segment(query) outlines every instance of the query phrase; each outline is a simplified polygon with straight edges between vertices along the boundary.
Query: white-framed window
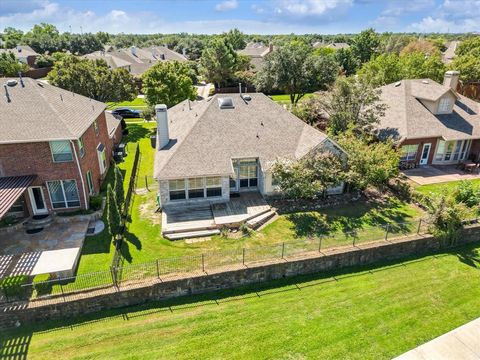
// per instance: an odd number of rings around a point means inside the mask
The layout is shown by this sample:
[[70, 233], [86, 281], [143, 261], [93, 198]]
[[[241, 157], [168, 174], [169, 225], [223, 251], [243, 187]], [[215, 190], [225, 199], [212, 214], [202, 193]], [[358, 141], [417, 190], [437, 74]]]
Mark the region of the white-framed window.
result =
[[93, 195], [95, 192], [93, 181], [92, 173], [89, 169], [86, 174], [87, 183], [90, 195]]
[[439, 102], [439, 107], [438, 111], [441, 112], [448, 112], [450, 111], [451, 101], [449, 98], [445, 97], [443, 98], [441, 98]]
[[73, 156], [70, 141], [66, 140], [62, 140], [60, 141], [50, 141], [49, 143], [52, 155], [53, 161], [54, 162], [68, 162], [73, 161]]
[[206, 180], [206, 196], [209, 197], [221, 197], [222, 195], [222, 181], [221, 177], [207, 177]]
[[189, 199], [196, 198], [202, 198], [205, 196], [204, 192], [204, 178], [189, 178], [188, 181], [188, 197]]
[[84, 157], [85, 153], [85, 149], [83, 137], [81, 137], [78, 139], [78, 143], [79, 153], [80, 157]]
[[95, 120], [93, 124], [94, 130], [96, 135], [98, 136], [99, 134], [99, 129], [97, 120]]
[[416, 160], [419, 145], [418, 144], [415, 144], [411, 145], [404, 145], [401, 147], [400, 154], [400, 160], [403, 161], [412, 161]]
[[169, 196], [170, 200], [181, 200], [186, 199], [185, 179], [178, 179], [176, 180], [169, 180]]
[[57, 180], [55, 181], [47, 181], [47, 186], [52, 206], [55, 209], [80, 207], [80, 200], [77, 185], [75, 180]]
[[107, 168], [107, 163], [105, 151], [105, 147], [102, 143], [99, 143], [98, 147], [97, 145], [97, 154], [99, 162], [100, 170], [100, 174], [104, 174]]
[[240, 183], [240, 188], [256, 187], [258, 183], [257, 166], [257, 161], [254, 159], [250, 160], [246, 159], [247, 160], [239, 160], [238, 163]]
[[468, 152], [471, 140], [446, 141], [440, 140], [437, 149], [435, 157], [435, 161], [440, 162], [458, 161], [463, 160], [468, 156]]

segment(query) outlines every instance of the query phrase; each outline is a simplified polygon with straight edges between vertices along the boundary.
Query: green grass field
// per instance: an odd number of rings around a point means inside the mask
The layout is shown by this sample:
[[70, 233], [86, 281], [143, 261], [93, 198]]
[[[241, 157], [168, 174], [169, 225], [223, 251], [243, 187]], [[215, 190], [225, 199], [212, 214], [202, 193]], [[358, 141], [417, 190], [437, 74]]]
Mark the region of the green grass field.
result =
[[[445, 191], [447, 192], [451, 192], [462, 182], [460, 181], [452, 181], [450, 182], [441, 183], [435, 184], [423, 185], [415, 187], [416, 190], [426, 195], [432, 194], [434, 195], [438, 195], [443, 194], [441, 193]], [[480, 183], [480, 179], [475, 179], [471, 180], [466, 180], [479, 187]]]
[[390, 359], [480, 316], [480, 287], [478, 283], [480, 264], [480, 248], [469, 245], [449, 253], [390, 264], [380, 267], [348, 269], [338, 273], [313, 275], [282, 280], [235, 290], [218, 292], [209, 295], [181, 298], [167, 302], [147, 304], [143, 306], [102, 312], [70, 321], [66, 320], [0, 333], [0, 358], [61, 359], [308, 359]]
[[138, 98], [138, 97], [131, 101], [115, 102], [107, 102], [107, 105], [108, 109], [113, 109], [121, 107], [127, 107], [135, 109], [141, 109], [148, 107], [144, 98]]

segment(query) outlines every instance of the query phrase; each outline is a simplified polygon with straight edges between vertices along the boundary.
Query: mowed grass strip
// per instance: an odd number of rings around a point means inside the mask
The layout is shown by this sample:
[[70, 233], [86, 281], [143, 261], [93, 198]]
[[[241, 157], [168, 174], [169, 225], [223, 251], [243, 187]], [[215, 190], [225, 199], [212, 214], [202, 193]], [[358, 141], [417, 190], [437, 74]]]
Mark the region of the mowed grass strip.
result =
[[480, 248], [469, 245], [449, 254], [441, 254], [376, 268], [351, 270], [338, 274], [305, 276], [208, 295], [178, 299], [173, 301], [107, 312], [69, 322], [56, 322], [30, 329], [19, 329], [0, 334], [2, 354], [18, 354], [33, 359], [67, 358], [72, 359], [238, 359], [389, 359], [436, 337], [480, 316], [480, 288], [479, 284]]

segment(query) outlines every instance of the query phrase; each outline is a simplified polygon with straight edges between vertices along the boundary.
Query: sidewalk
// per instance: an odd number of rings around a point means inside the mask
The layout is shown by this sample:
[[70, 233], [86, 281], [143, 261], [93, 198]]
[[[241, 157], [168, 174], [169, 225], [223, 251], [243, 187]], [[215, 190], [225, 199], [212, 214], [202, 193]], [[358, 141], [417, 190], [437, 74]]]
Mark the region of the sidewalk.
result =
[[480, 317], [458, 328], [451, 331], [397, 357], [393, 360], [456, 360], [465, 359], [480, 360]]

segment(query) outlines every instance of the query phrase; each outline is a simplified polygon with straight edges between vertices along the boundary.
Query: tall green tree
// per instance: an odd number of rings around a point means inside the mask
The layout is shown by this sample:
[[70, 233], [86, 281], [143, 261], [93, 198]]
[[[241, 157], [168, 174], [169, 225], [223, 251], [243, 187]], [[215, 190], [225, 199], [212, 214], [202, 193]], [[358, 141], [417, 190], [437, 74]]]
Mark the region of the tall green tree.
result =
[[480, 38], [479, 36], [475, 36], [473, 37], [468, 39], [461, 42], [458, 46], [455, 52], [457, 56], [460, 56], [465, 55], [474, 52], [478, 55], [478, 50], [480, 50]]
[[342, 69], [344, 74], [348, 76], [356, 73], [358, 66], [358, 60], [354, 57], [351, 49], [349, 48], [345, 48], [347, 49], [339, 49], [336, 51], [334, 56], [337, 63], [341, 68]]
[[201, 72], [208, 82], [212, 82], [219, 86], [226, 83], [233, 77], [235, 72], [240, 70], [238, 64], [238, 56], [232, 45], [225, 37], [218, 37], [211, 39], [204, 49], [200, 60], [201, 68]]
[[120, 169], [116, 164], [114, 167], [114, 187], [116, 198], [116, 203], [119, 210], [120, 212], [123, 208], [124, 202], [125, 202], [124, 187], [124, 181], [123, 176]]
[[442, 82], [446, 68], [441, 58], [440, 54], [432, 55], [428, 56], [420, 52], [411, 52], [413, 53], [408, 53], [400, 57], [399, 64], [402, 74], [402, 78], [407, 79], [429, 78], [438, 82]]
[[239, 29], [235, 28], [227, 32], [225, 35], [228, 41], [232, 46], [234, 50], [244, 49], [246, 45], [245, 36]]
[[376, 124], [379, 122], [380, 117], [384, 115], [386, 109], [386, 105], [380, 101], [380, 90], [376, 89], [370, 84], [361, 78], [346, 77], [339, 77], [331, 90], [322, 94], [319, 99], [322, 108], [328, 117], [328, 125], [327, 129], [330, 134], [334, 136], [351, 129], [356, 136], [362, 137], [372, 133]]
[[392, 83], [402, 79], [403, 74], [398, 55], [391, 53], [384, 53], [371, 60], [364, 64], [357, 74], [362, 77], [374, 87]]
[[194, 100], [196, 97], [196, 92], [191, 78], [190, 69], [188, 65], [175, 61], [158, 62], [143, 74], [143, 90], [148, 104], [152, 106], [156, 104], [166, 104], [168, 107], [173, 106], [186, 99]]
[[121, 219], [120, 212], [118, 208], [115, 194], [112, 186], [108, 183], [107, 190], [107, 217], [106, 215], [108, 229], [114, 241], [118, 240], [118, 237], [121, 233]]
[[477, 56], [472, 53], [455, 57], [449, 67], [450, 70], [456, 70], [460, 72], [460, 79], [466, 83], [480, 81], [480, 47], [479, 50], [479, 55]]
[[47, 77], [51, 84], [62, 88], [103, 102], [108, 101], [116, 102], [133, 100], [137, 94], [137, 90], [133, 76], [125, 69], [110, 69], [104, 60], [96, 60], [82, 59], [75, 56], [68, 55], [59, 57], [55, 63], [52, 70]]
[[23, 31], [16, 29], [12, 27], [6, 27], [3, 32], [2, 36], [1, 37], [4, 43], [3, 46], [6, 49], [11, 49], [15, 47], [21, 43], [23, 35]]
[[307, 93], [327, 88], [327, 86], [333, 83], [338, 74], [338, 66], [332, 56], [317, 56], [313, 54], [311, 49], [308, 45], [298, 42], [291, 42], [272, 53], [267, 56], [264, 67], [257, 73], [256, 83], [257, 89], [261, 91], [266, 91], [279, 90], [290, 95], [290, 99], [292, 104], [296, 105], [301, 98]]
[[18, 60], [12, 52], [9, 51], [0, 53], [0, 76], [18, 76], [18, 72], [24, 72], [28, 70], [28, 66], [18, 61]]
[[376, 55], [380, 44], [380, 38], [374, 29], [370, 28], [363, 31], [359, 34], [354, 37], [353, 42], [351, 47], [353, 55], [357, 58], [360, 63], [362, 64], [368, 61], [375, 55]]

